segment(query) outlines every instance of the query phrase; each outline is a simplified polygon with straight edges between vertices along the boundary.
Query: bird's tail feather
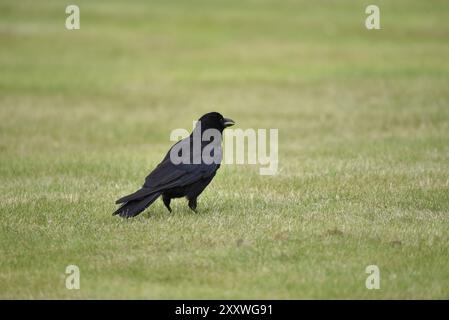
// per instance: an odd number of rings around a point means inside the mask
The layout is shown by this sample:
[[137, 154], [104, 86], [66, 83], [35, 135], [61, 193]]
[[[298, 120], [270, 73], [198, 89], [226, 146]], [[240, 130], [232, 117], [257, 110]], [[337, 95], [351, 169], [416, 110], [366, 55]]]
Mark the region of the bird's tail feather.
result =
[[132, 200], [125, 203], [117, 210], [112, 214], [115, 215], [120, 215], [121, 217], [125, 217], [127, 218], [136, 216], [139, 214], [149, 206], [159, 197], [161, 193], [160, 192], [156, 192], [156, 193], [151, 194], [146, 197], [135, 200]]
[[147, 188], [143, 187], [142, 188], [131, 194], [123, 197], [117, 200], [116, 203], [117, 204], [128, 202], [132, 200], [140, 200], [154, 193], [155, 190], [153, 190], [153, 191]]

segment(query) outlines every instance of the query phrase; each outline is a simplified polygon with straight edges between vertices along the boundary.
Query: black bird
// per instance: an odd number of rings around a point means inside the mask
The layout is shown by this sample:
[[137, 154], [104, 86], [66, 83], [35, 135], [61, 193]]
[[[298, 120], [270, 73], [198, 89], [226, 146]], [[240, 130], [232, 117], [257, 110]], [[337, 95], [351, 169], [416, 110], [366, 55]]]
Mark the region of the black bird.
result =
[[[197, 202], [197, 198], [211, 181], [215, 175], [220, 166], [221, 158], [221, 151], [222, 133], [225, 128], [235, 124], [233, 120], [223, 117], [219, 112], [211, 112], [202, 116], [197, 123], [195, 128], [190, 136], [178, 142], [172, 146], [163, 160], [146, 178], [142, 188], [132, 194], [121, 198], [116, 201], [116, 204], [122, 204], [120, 208], [112, 214], [124, 217], [133, 217], [139, 214], [153, 203], [158, 197], [162, 195], [163, 203], [171, 213], [170, 201], [174, 198], [187, 197], [189, 208], [196, 212]], [[211, 137], [209, 141], [202, 141], [203, 134], [207, 130], [219, 133]], [[205, 150], [213, 149], [209, 154], [214, 157], [215, 162], [205, 159], [201, 156]], [[185, 152], [188, 148], [189, 152]]]

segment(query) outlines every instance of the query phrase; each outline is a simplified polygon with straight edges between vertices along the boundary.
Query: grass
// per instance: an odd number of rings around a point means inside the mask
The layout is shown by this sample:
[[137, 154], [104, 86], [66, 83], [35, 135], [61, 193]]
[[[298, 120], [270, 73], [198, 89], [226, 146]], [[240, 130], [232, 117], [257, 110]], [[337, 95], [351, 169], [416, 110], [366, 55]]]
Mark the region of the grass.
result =
[[[4, 1], [0, 3], [0, 298], [51, 299], [152, 298], [327, 298], [387, 299], [394, 298], [449, 298], [449, 54], [448, 1], [321, 1], [166, 1], [76, 1], [81, 10], [81, 30], [65, 30], [65, 1]], [[160, 200], [137, 219], [124, 220], [112, 216], [115, 199], [136, 189], [170, 146], [169, 135], [172, 128], [191, 128], [192, 120], [213, 109], [236, 120], [239, 128], [279, 128], [279, 173], [275, 176], [259, 176], [257, 166], [223, 165], [214, 181], [199, 199], [199, 214], [189, 211], [184, 200], [174, 201], [172, 214], [167, 213]], [[374, 3], [381, 7], [381, 30], [369, 31], [364, 28], [365, 6]], [[65, 289], [65, 267], [74, 263], [81, 269], [81, 290]], [[381, 290], [365, 289], [365, 267], [374, 263], [380, 267]]]

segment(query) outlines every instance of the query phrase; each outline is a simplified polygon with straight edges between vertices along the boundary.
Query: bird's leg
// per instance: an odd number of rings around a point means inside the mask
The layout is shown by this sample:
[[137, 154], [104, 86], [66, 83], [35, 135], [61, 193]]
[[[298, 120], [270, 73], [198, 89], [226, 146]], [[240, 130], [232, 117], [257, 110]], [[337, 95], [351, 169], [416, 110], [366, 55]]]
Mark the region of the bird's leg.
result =
[[189, 199], [188, 205], [190, 209], [196, 213], [197, 213], [197, 209], [196, 211], [197, 205], [197, 198], [191, 198], [193, 199]]
[[171, 214], [172, 210], [170, 206], [171, 198], [165, 195], [163, 195], [162, 200], [163, 198], [163, 202], [166, 207], [169, 211]]

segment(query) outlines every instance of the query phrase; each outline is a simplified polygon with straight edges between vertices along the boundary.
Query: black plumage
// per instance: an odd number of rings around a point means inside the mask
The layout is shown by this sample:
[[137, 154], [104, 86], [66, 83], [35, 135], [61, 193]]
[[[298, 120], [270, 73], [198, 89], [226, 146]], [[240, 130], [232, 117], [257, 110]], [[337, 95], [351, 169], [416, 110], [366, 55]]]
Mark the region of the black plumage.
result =
[[[196, 211], [197, 203], [197, 198], [212, 180], [220, 166], [221, 158], [221, 134], [225, 128], [234, 124], [233, 120], [224, 118], [220, 113], [212, 112], [204, 115], [200, 118], [194, 130], [190, 136], [176, 143], [169, 151], [162, 161], [146, 178], [142, 188], [131, 194], [121, 198], [115, 202], [123, 205], [112, 214], [124, 217], [134, 217], [151, 205], [158, 197], [162, 196], [163, 203], [171, 213], [170, 201], [174, 198], [186, 197], [188, 201], [188, 206], [194, 211]], [[170, 155], [172, 149], [177, 145], [179, 150], [180, 144], [186, 145], [191, 149], [187, 155], [179, 154], [181, 156], [187, 156], [190, 161], [187, 163], [173, 163]], [[219, 137], [218, 141], [204, 141], [200, 140], [201, 148], [194, 148], [194, 137], [196, 133], [202, 135], [207, 129], [216, 129], [219, 133]], [[198, 162], [193, 159], [210, 144], [213, 144], [215, 148], [213, 150], [218, 160], [211, 163], [205, 160], [200, 156]]]

